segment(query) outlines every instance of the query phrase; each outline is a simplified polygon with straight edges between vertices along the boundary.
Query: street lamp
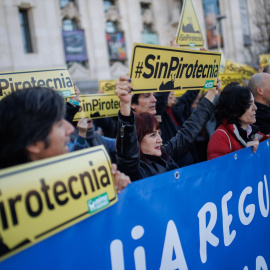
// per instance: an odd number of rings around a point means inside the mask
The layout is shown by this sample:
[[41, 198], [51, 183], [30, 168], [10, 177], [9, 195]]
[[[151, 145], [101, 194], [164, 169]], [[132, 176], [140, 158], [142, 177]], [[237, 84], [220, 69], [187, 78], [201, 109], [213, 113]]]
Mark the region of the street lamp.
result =
[[217, 42], [218, 51], [220, 51], [221, 44], [220, 43], [219, 32], [221, 21], [221, 20], [226, 18], [226, 15], [217, 15], [216, 18], [216, 23], [217, 21], [216, 26]]

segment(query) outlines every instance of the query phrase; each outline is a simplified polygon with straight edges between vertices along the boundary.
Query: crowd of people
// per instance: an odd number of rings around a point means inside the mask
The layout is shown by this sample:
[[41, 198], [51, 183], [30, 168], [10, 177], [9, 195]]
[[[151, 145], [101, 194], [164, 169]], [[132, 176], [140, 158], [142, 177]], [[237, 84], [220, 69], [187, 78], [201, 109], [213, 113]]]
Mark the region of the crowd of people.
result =
[[270, 128], [270, 69], [268, 65], [261, 73], [255, 74], [251, 77], [247, 86], [243, 86], [238, 83], [230, 83], [221, 91], [221, 82], [217, 79], [217, 87], [203, 93], [198, 90], [190, 90], [176, 99], [174, 91], [137, 94], [132, 94], [132, 82], [128, 75], [121, 76], [116, 84], [115, 94], [120, 98], [120, 108], [118, 117], [94, 120], [84, 117], [76, 122], [72, 121], [80, 106], [75, 103], [80, 100], [80, 90], [75, 86], [76, 96], [71, 98], [72, 102], [65, 102], [56, 91], [42, 87], [24, 89], [10, 94], [0, 101], [0, 169], [47, 158], [103, 144], [113, 162], [110, 172], [114, 175], [116, 188], [119, 192], [133, 181], [139, 180], [175, 169], [222, 156], [250, 146], [255, 154], [260, 142], [269, 138]]

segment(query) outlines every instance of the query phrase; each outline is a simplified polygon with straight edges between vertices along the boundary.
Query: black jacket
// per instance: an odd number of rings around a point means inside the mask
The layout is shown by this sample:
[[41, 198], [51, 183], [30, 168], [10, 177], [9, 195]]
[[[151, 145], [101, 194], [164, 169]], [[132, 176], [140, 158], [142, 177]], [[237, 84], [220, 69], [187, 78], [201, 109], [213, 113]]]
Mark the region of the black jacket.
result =
[[180, 159], [183, 153], [185, 153], [191, 144], [192, 144], [206, 122], [207, 122], [214, 111], [215, 107], [208, 99], [204, 98], [198, 106], [198, 107], [192, 114], [189, 119], [185, 121], [182, 128], [177, 132], [176, 136], [170, 139], [163, 147], [163, 149], [166, 154], [160, 157], [152, 156], [145, 156], [147, 161], [147, 162], [140, 160], [140, 149], [136, 133], [136, 127], [134, 121], [134, 115], [132, 111], [129, 117], [122, 116], [119, 111], [119, 116], [118, 135], [116, 141], [116, 156], [118, 168], [121, 171], [130, 176], [131, 180], [134, 181], [148, 177], [178, 168], [178, 166], [175, 161]]
[[[162, 133], [162, 139], [164, 144], [169, 140], [176, 135], [177, 131], [183, 126], [183, 124], [188, 118], [191, 114], [191, 106], [200, 91], [201, 90], [189, 90], [183, 95], [177, 99], [177, 103], [172, 107], [172, 112], [175, 118], [179, 124], [177, 127], [170, 115], [166, 112], [166, 108], [168, 100], [168, 96], [170, 92], [158, 92], [154, 95], [157, 100], [156, 106], [157, 114], [161, 116], [160, 128]], [[193, 144], [192, 143], [184, 155], [184, 152], [179, 160], [175, 160], [179, 167], [187, 166], [199, 162], [198, 154]]]
[[256, 117], [256, 121], [255, 125], [259, 127], [259, 131], [264, 134], [268, 135], [270, 132], [270, 106], [265, 105], [255, 101], [255, 105], [257, 106]]
[[72, 124], [73, 120], [74, 117], [77, 112], [79, 111], [80, 107], [81, 106], [75, 105], [77, 106], [72, 105], [68, 102], [66, 102], [66, 112], [65, 119]]
[[160, 126], [162, 133], [162, 137], [164, 144], [173, 137], [174, 137], [180, 127], [182, 127], [183, 123], [187, 120], [191, 113], [191, 106], [200, 91], [201, 90], [189, 90], [183, 95], [177, 99], [177, 103], [172, 107], [172, 111], [175, 118], [179, 124], [179, 126], [176, 126], [170, 115], [166, 112], [166, 108], [168, 100], [168, 96], [170, 92], [159, 92], [155, 93], [155, 97], [157, 100], [156, 105], [156, 109], [157, 113], [155, 114], [161, 116], [161, 121]]

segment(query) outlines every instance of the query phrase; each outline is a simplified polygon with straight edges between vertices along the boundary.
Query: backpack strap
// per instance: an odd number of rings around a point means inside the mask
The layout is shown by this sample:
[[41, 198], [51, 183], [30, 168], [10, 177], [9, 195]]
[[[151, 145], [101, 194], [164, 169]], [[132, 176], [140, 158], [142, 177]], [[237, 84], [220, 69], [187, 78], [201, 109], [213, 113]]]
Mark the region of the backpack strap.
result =
[[228, 138], [230, 147], [231, 152], [232, 150], [232, 148], [231, 141], [229, 137], [229, 136], [226, 131], [221, 129], [216, 129], [223, 132], [224, 132]]

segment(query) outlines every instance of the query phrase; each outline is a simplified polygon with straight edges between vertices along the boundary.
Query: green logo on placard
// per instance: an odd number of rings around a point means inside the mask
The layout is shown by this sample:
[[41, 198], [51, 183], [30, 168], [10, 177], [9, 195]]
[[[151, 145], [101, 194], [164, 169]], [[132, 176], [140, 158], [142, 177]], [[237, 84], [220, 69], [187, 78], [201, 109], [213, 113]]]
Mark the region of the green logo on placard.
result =
[[105, 207], [110, 204], [107, 193], [105, 193], [87, 201], [89, 212], [90, 213], [96, 212], [97, 211]]
[[63, 90], [65, 91], [60, 91], [60, 93], [63, 98], [68, 97], [72, 96], [71, 95], [71, 91], [69, 90]]
[[210, 80], [212, 81], [206, 81], [204, 87], [204, 89], [209, 89], [214, 87], [214, 80]]

